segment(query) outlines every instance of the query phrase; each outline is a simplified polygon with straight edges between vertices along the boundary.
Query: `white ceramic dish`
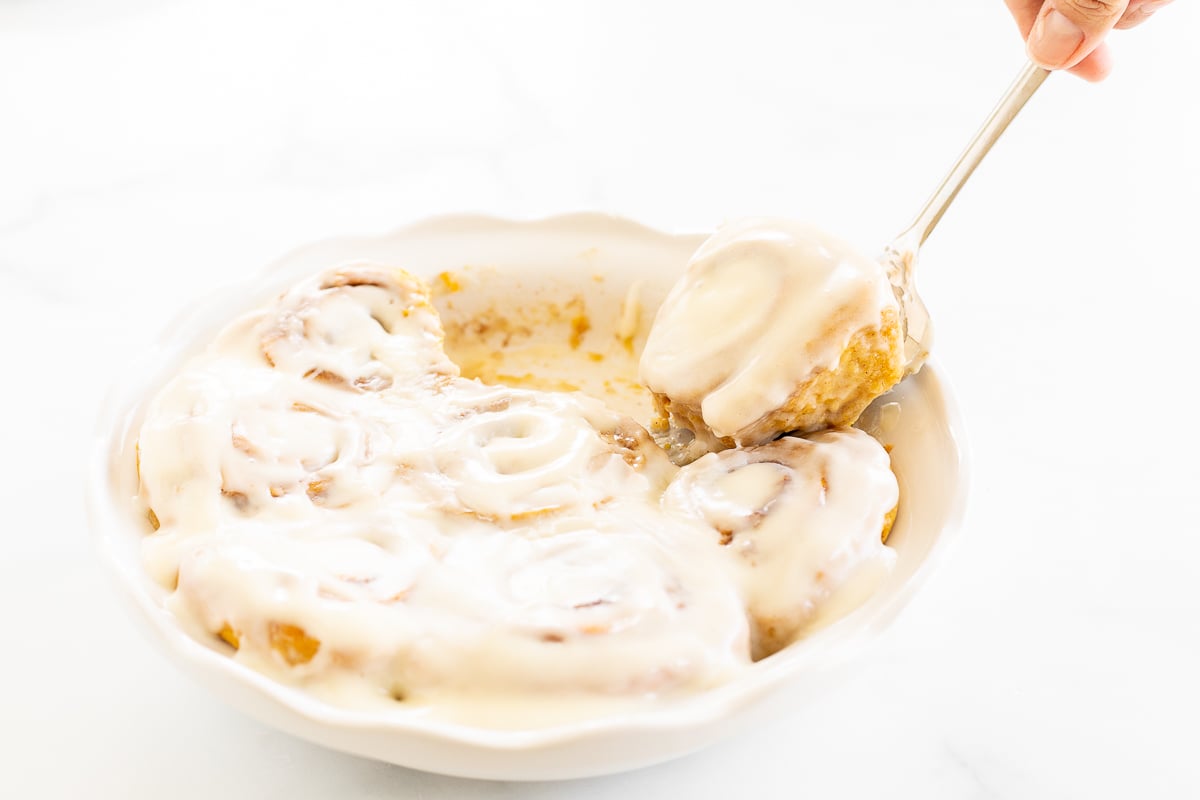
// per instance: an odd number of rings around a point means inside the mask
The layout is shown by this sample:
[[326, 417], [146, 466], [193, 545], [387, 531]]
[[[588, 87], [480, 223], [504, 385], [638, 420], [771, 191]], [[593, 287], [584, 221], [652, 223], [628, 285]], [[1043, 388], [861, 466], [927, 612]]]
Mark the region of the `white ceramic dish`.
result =
[[[589, 310], [593, 320], [612, 319], [628, 285], [640, 280], [645, 324], [703, 236], [665, 234], [613, 217], [582, 213], [525, 223], [472, 216], [441, 217], [382, 236], [330, 240], [298, 250], [244, 284], [223, 289], [184, 313], [117, 382], [103, 410], [89, 476], [89, 509], [96, 540], [136, 618], [150, 638], [180, 667], [229, 703], [265, 723], [329, 747], [414, 768], [461, 776], [513, 780], [570, 778], [614, 772], [658, 762], [693, 751], [767, 717], [792, 711], [840, 677], [865, 645], [895, 617], [930, 570], [937, 553], [962, 519], [967, 485], [962, 426], [948, 386], [935, 361], [869, 410], [867, 427], [889, 446], [903, 495], [890, 542], [900, 552], [896, 570], [879, 592], [843, 619], [748, 669], [739, 679], [716, 690], [648, 710], [517, 730], [483, 729], [441, 720], [414, 708], [384, 714], [335, 708], [291, 687], [274, 682], [186, 635], [162, 606], [163, 592], [142, 570], [139, 551], [146, 525], [129, 500], [137, 489], [131, 445], [146, 401], [187, 355], [197, 351], [228, 319], [263, 302], [301, 277], [348, 260], [367, 259], [396, 265], [429, 276], [470, 265], [502, 278], [490, 287], [526, 298], [578, 288], [581, 273], [605, 276], [589, 285]], [[465, 297], [459, 312], [470, 311], [470, 297]], [[899, 405], [879, 413], [885, 402]]]

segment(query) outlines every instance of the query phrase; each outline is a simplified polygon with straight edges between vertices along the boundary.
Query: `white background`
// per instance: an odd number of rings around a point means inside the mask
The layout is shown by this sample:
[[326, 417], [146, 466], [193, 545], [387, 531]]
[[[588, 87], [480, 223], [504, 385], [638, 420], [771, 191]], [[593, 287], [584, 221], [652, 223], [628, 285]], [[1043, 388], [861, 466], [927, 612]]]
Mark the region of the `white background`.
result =
[[0, 795], [6, 798], [781, 797], [1005, 798], [1198, 796], [1200, 788], [1200, 515], [1196, 387], [1200, 204], [1200, 3], [1178, 2], [1142, 29], [1114, 36], [1118, 69], [1105, 85], [1054, 75], [974, 178], [923, 253], [920, 284], [938, 324], [937, 353], [957, 387], [969, 427], [975, 484], [965, 530], [931, 581], [851, 680], [800, 715], [659, 768], [571, 784], [493, 784], [426, 775], [328, 752], [247, 721], [180, 677], [132, 628], [91, 551], [82, 501], [83, 463], [108, 374], [189, 298], [310, 240], [340, 233], [378, 232], [435, 212], [484, 211], [519, 217], [582, 209], [608, 210], [671, 229], [706, 229], [729, 217], [761, 212], [810, 218], [874, 252], [905, 224], [1022, 64], [1023, 48], [1000, 0], [901, 2], [268, 2], [264, 0], [0, 0], [0, 596]]

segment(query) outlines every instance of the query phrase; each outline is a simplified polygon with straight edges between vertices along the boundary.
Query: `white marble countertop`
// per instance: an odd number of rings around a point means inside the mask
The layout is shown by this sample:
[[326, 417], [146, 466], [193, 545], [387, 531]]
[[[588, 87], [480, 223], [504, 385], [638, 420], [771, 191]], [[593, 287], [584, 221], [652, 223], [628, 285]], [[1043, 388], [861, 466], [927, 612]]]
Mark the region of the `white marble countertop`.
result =
[[1001, 2], [713, 3], [269, 2], [265, 0], [0, 0], [0, 332], [6, 345], [0, 401], [0, 496], [8, 513], [0, 531], [0, 795], [7, 798], [632, 797], [1180, 797], [1200, 795], [1200, 518], [1196, 511], [1200, 434], [1193, 415], [1200, 203], [1200, 71], [1194, 49], [1200, 6], [1183, 1], [1141, 30], [1117, 36], [1118, 70], [1104, 86], [1055, 75], [974, 178], [923, 254], [922, 287], [939, 327], [938, 354], [956, 384], [969, 427], [975, 483], [965, 530], [929, 584], [870, 654], [871, 663], [804, 713], [679, 761], [623, 775], [561, 784], [502, 784], [443, 778], [335, 754], [260, 726], [219, 704], [175, 671], [128, 623], [90, 547], [82, 499], [83, 464], [109, 371], [192, 296], [306, 241], [339, 233], [380, 231], [435, 212], [483, 211], [521, 217], [581, 209], [608, 210], [668, 228], [707, 228], [728, 217], [763, 212], [809, 218], [872, 249], [906, 222], [1021, 65], [1022, 49]]

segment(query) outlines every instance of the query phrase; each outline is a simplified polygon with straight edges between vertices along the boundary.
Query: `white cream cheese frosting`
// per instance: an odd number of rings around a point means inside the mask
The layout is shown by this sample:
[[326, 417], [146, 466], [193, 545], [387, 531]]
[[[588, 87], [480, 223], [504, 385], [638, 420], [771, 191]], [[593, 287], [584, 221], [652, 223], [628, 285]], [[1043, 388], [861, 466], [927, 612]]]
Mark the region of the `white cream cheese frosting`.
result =
[[897, 499], [884, 449], [866, 434], [848, 431], [715, 456], [679, 471], [637, 423], [587, 396], [490, 386], [461, 378], [441, 349], [441, 325], [422, 284], [400, 270], [360, 265], [325, 272], [226, 327], [204, 351], [187, 362], [150, 403], [137, 440], [142, 499], [153, 526], [143, 545], [146, 568], [169, 592], [167, 606], [189, 631], [253, 668], [341, 703], [441, 704], [455, 699], [643, 697], [702, 690], [728, 680], [811, 624], [819, 608], [855, 575], [890, 561], [879, 536]]

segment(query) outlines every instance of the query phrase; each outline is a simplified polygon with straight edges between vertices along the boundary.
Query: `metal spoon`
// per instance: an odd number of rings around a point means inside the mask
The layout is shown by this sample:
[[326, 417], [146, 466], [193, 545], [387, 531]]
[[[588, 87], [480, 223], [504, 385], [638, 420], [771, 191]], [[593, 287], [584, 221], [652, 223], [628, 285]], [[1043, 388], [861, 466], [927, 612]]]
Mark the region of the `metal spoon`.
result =
[[927, 357], [932, 339], [932, 328], [928, 312], [916, 291], [913, 275], [918, 252], [972, 173], [1029, 99], [1047, 78], [1049, 71], [1028, 62], [944, 179], [909, 226], [886, 249], [882, 259], [889, 272], [889, 279], [900, 303], [904, 321], [906, 374], [918, 372]]

